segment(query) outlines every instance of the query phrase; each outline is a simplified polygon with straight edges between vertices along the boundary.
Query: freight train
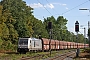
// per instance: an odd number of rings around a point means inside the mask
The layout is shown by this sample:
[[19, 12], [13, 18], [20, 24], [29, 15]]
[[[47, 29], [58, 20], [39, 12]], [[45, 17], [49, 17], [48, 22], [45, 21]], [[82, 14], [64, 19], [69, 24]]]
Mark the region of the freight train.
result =
[[43, 38], [39, 39], [35, 38], [19, 38], [18, 45], [18, 49], [16, 50], [20, 53], [24, 52], [25, 53], [29, 51], [49, 51], [50, 49], [53, 50], [58, 50], [65, 49], [78, 48], [86, 48], [90, 46], [88, 44], [80, 43], [71, 42], [63, 41], [56, 40]]

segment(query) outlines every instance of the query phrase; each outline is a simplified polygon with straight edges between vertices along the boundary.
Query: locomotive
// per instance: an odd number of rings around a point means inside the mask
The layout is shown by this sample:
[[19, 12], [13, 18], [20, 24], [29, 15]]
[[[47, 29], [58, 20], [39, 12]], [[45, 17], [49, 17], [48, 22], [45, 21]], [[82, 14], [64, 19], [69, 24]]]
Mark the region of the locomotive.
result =
[[31, 51], [49, 51], [50, 49], [53, 50], [58, 50], [65, 49], [78, 48], [85, 48], [89, 47], [89, 44], [79, 43], [72, 42], [62, 41], [50, 39], [43, 38], [39, 39], [35, 38], [19, 38], [18, 45], [18, 49], [16, 50], [20, 53], [24, 52], [25, 53]]
[[26, 53], [27, 52], [29, 51], [42, 50], [42, 40], [34, 38], [19, 38], [18, 44], [18, 48], [17, 51], [21, 53], [22, 52]]

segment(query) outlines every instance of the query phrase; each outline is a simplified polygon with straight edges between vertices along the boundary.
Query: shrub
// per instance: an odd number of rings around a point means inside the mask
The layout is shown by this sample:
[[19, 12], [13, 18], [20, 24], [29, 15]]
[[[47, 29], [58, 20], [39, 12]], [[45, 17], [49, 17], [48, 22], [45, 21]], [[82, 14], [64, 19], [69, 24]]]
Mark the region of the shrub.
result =
[[10, 51], [8, 50], [13, 50], [17, 47], [9, 41], [3, 41], [2, 46], [1, 44], [1, 48], [5, 49], [3, 50], [7, 50]]
[[85, 52], [90, 53], [90, 48], [86, 48], [85, 51]]

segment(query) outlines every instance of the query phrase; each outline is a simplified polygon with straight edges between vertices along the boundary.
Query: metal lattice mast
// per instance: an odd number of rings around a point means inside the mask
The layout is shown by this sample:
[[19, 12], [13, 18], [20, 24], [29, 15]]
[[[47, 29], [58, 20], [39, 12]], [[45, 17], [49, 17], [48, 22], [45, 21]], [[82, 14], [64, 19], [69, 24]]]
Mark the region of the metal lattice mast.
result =
[[90, 48], [90, 38], [89, 33], [90, 25], [90, 21], [88, 21], [88, 34], [89, 46]]

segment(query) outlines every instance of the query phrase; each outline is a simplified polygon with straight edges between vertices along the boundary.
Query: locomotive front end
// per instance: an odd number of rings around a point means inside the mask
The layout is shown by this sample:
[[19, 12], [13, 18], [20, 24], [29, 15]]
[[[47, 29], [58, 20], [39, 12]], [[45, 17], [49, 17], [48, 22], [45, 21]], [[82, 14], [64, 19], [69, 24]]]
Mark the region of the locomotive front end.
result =
[[18, 45], [18, 49], [16, 50], [20, 53], [24, 52], [25, 54], [28, 50], [29, 52], [28, 45], [28, 38], [19, 38]]

